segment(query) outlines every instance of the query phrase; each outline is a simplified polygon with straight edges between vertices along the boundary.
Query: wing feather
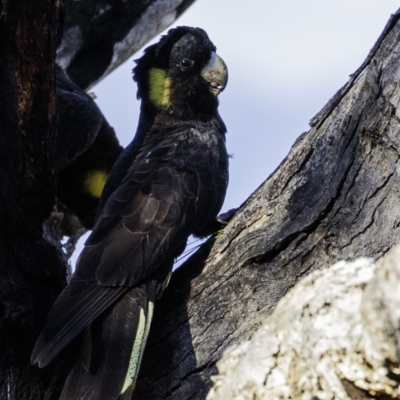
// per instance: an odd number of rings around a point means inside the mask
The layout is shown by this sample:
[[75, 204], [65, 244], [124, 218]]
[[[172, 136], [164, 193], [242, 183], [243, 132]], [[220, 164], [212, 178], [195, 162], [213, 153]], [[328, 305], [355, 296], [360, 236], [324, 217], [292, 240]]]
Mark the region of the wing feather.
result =
[[72, 340], [96, 317], [126, 292], [127, 288], [121, 287], [113, 289], [92, 285], [81, 289], [76, 297], [70, 297], [70, 287], [66, 287], [51, 310], [48, 317], [48, 324], [39, 337], [35, 345], [32, 355], [32, 363], [38, 363], [40, 367], [48, 365], [59, 352]]

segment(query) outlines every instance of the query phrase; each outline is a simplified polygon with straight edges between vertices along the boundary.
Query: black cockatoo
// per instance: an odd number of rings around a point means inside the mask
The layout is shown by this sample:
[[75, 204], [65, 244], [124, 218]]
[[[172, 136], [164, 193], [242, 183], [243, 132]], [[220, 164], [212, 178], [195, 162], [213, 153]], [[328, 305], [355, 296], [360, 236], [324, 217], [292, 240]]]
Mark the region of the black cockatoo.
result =
[[202, 28], [179, 27], [169, 31], [158, 43], [147, 48], [134, 69], [134, 79], [138, 85], [138, 96], [142, 99], [140, 121], [135, 139], [124, 151], [112, 170], [103, 193], [102, 204], [93, 229], [78, 260], [75, 272], [68, 287], [62, 292], [49, 314], [47, 323], [34, 348], [32, 362], [45, 367], [74, 338], [83, 331], [81, 355], [68, 377], [60, 399], [110, 400], [131, 398], [150, 325], [154, 303], [161, 296], [171, 273], [174, 260], [184, 250], [188, 236], [192, 234], [203, 235], [214, 222], [224, 200], [228, 181], [228, 157], [225, 144], [226, 128], [218, 112], [218, 96], [227, 84], [227, 69], [225, 63], [216, 53], [216, 48]]
[[82, 89], [72, 82], [62, 69], [57, 66], [56, 96], [58, 115], [57, 135], [55, 150], [55, 165], [58, 172], [57, 193], [58, 199], [80, 218], [82, 225], [89, 229], [93, 228], [93, 223], [100, 197], [108, 175], [123, 149], [120, 145], [113, 129], [108, 123], [95, 101]]

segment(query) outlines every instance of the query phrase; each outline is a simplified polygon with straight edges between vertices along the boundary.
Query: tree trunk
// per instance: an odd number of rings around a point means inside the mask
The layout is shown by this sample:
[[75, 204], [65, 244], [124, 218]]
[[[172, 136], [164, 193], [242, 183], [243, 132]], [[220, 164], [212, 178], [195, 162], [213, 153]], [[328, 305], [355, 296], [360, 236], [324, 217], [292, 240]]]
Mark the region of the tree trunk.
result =
[[30, 366], [30, 355], [33, 344], [46, 318], [46, 314], [65, 283], [65, 265], [55, 247], [43, 239], [43, 222], [49, 215], [53, 207], [56, 180], [52, 153], [55, 130], [55, 54], [60, 35], [61, 0], [0, 1], [0, 63], [1, 67], [0, 84], [0, 183], [0, 304], [1, 328], [0, 341], [0, 399], [42, 399], [46, 383], [53, 378], [48, 371], [41, 371]]
[[311, 122], [311, 130], [300, 137], [278, 169], [243, 205], [215, 243], [208, 242], [175, 273], [168, 288], [156, 307], [155, 315], [134, 399], [204, 399], [212, 384], [210, 376], [217, 373], [215, 364], [228, 346], [249, 338], [260, 324], [273, 310], [277, 302], [294, 284], [311, 271], [327, 267], [339, 260], [366, 256], [376, 259], [386, 253], [400, 238], [400, 182], [399, 177], [400, 117], [400, 11], [390, 19], [383, 33], [363, 64], [328, 104]]

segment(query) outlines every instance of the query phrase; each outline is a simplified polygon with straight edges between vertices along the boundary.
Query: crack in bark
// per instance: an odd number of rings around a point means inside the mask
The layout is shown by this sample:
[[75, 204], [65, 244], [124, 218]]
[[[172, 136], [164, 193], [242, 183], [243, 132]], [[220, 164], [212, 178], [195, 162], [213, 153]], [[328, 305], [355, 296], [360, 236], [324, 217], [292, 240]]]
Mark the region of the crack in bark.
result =
[[[205, 328], [205, 329], [194, 336], [193, 337], [192, 339], [194, 340], [197, 336], [203, 336], [204, 334], [213, 324], [219, 320], [223, 319], [229, 312], [229, 310], [226, 310], [223, 315], [217, 317], [210, 322]], [[206, 341], [207, 339], [207, 337], [204, 337], [204, 340], [199, 342], [199, 344], [203, 343], [205, 339]]]
[[[191, 371], [186, 374], [179, 380], [184, 381], [185, 381], [195, 374], [200, 374], [206, 369], [215, 366], [215, 362], [211, 362], [209, 363], [204, 365], [196, 368], [192, 371]], [[182, 386], [181, 382], [174, 387], [169, 390], [163, 397], [164, 400], [166, 400], [178, 389]]]
[[[213, 292], [217, 290], [237, 273], [237, 268], [233, 267], [229, 267], [226, 271], [226, 272], [232, 270], [232, 273], [225, 277], [217, 283], [216, 284], [214, 281], [212, 285], [206, 285], [197, 293], [192, 296], [190, 300], [192, 301], [197, 297], [202, 294], [209, 288], [211, 288], [211, 286], [215, 286], [208, 292], [208, 295], [212, 294]], [[198, 314], [194, 313], [189, 317], [189, 321], [192, 317], [197, 317]]]
[[313, 268], [316, 263], [314, 262], [312, 262], [307, 268], [303, 270], [298, 274], [296, 276], [296, 282], [291, 286], [293, 287], [295, 283], [307, 275]]
[[[315, 220], [310, 223], [302, 229], [296, 232], [290, 234], [275, 245], [273, 248], [261, 255], [254, 256], [248, 259], [247, 262], [251, 262], [255, 264], [260, 264], [273, 259], [275, 257], [280, 253], [287, 249], [294, 240], [297, 237], [301, 234], [308, 234], [314, 231], [320, 223], [332, 209], [336, 201], [339, 197], [343, 186], [351, 169], [352, 165], [354, 161], [354, 156], [353, 156], [344, 174], [342, 181], [339, 183], [336, 195], [332, 197], [325, 208], [326, 209], [321, 210], [318, 216], [315, 217]], [[241, 263], [243, 265], [246, 261]]]
[[370, 222], [360, 231], [350, 238], [350, 242], [346, 245], [343, 246], [343, 249], [352, 245], [355, 239], [363, 234], [374, 224], [375, 220], [375, 215], [380, 205], [385, 201], [385, 197], [384, 196], [374, 209], [372, 214]]
[[367, 197], [367, 201], [375, 197], [387, 184], [394, 174], [394, 171], [392, 171], [380, 186], [376, 187], [372, 194]]
[[229, 343], [228, 339], [236, 332], [237, 332], [237, 329], [235, 329], [230, 332], [229, 331], [225, 337], [224, 337], [222, 341], [214, 350], [210, 355], [210, 360], [215, 360], [214, 365], [216, 362], [217, 361], [214, 357], [219, 352], [221, 348], [226, 349], [224, 348], [228, 347]]
[[[277, 195], [272, 197], [270, 201], [277, 200], [275, 199], [279, 198], [289, 185], [293, 178], [297, 176], [302, 170], [311, 158], [314, 153], [314, 149], [315, 148], [311, 147], [310, 148], [305, 155], [299, 166], [290, 176], [280, 191]], [[283, 165], [286, 160], [286, 159], [281, 163], [282, 167]], [[280, 168], [279, 166], [277, 170]]]
[[[192, 316], [190, 316], [181, 321], [173, 330], [164, 333], [167, 333], [158, 340], [152, 341], [148, 344], [155, 347], [160, 345], [164, 342], [168, 340], [172, 335], [178, 331], [184, 326], [186, 325]], [[159, 337], [158, 335], [157, 338]]]

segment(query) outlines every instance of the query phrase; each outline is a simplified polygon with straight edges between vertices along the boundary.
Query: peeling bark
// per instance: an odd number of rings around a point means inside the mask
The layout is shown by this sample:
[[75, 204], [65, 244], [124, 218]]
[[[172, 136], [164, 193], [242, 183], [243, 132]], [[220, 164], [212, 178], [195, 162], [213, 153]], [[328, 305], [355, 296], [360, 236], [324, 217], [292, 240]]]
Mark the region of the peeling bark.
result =
[[364, 63], [348, 82], [313, 120], [311, 130], [299, 137], [287, 157], [275, 172], [244, 204], [215, 243], [209, 242], [174, 274], [169, 287], [158, 303], [137, 387], [135, 399], [204, 399], [212, 384], [210, 376], [217, 373], [215, 365], [226, 348], [251, 336], [290, 288], [306, 275], [315, 270], [325, 268], [342, 259], [349, 260], [364, 256], [378, 259], [400, 240], [399, 200], [400, 96], [400, 13], [396, 12]]

